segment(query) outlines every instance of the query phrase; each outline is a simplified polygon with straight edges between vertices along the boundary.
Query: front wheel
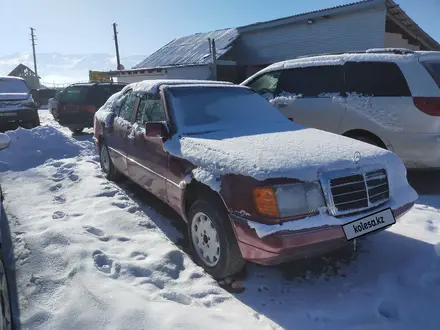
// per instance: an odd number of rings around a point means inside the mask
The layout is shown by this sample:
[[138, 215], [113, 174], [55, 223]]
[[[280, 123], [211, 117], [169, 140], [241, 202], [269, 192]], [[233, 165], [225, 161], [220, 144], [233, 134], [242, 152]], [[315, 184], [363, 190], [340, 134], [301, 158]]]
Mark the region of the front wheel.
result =
[[191, 207], [188, 216], [188, 227], [191, 247], [197, 263], [216, 279], [221, 279], [235, 274], [241, 271], [245, 264], [244, 260], [239, 249], [238, 244], [229, 219], [223, 207], [217, 204], [214, 199], [199, 199]]
[[100, 162], [101, 168], [105, 175], [108, 180], [115, 181], [119, 180], [121, 177], [121, 175], [115, 167], [111, 159], [108, 149], [107, 145], [104, 141], [100, 143], [100, 150], [99, 154], [100, 158]]

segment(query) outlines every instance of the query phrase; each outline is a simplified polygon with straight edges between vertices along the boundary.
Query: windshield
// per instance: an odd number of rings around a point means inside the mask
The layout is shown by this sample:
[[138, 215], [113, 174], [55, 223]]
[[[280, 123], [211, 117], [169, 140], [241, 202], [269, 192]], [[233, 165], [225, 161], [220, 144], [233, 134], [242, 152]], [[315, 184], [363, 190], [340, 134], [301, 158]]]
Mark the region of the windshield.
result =
[[15, 93], [29, 93], [27, 86], [23, 80], [19, 79], [0, 78], [0, 93], [6, 93], [4, 94]]
[[231, 126], [239, 126], [248, 128], [253, 127], [266, 127], [271, 124], [275, 124], [289, 122], [280, 112], [265, 99], [256, 93], [248, 89], [233, 87], [210, 87], [173, 87], [169, 88], [174, 116], [175, 116], [179, 132], [188, 134], [193, 133], [226, 129], [231, 128]]

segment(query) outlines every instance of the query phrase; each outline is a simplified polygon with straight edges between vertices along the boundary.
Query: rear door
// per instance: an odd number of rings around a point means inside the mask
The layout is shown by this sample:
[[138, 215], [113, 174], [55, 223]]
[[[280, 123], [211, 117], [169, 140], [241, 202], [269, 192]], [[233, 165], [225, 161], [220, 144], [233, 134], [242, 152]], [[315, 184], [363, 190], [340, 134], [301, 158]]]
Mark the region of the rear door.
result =
[[123, 174], [128, 175], [128, 170], [126, 156], [127, 158], [127, 150], [129, 147], [129, 136], [133, 129], [133, 118], [138, 101], [138, 96], [130, 90], [128, 90], [120, 107], [116, 112], [116, 115], [113, 124], [106, 132], [106, 138], [109, 151], [112, 160], [117, 169]]
[[150, 122], [166, 122], [166, 117], [164, 107], [161, 99], [159, 95], [145, 94], [140, 100], [139, 106], [135, 118], [137, 126], [129, 140], [128, 169], [130, 178], [155, 195], [165, 201], [167, 200], [166, 185], [168, 154], [164, 149], [163, 140], [161, 137], [147, 137], [145, 134], [145, 123]]
[[60, 95], [58, 101], [58, 111], [59, 115], [67, 114], [65, 115], [74, 114], [79, 112], [81, 107], [87, 104], [88, 96], [91, 86], [87, 85], [73, 85], [75, 86], [70, 86], [65, 89]]
[[347, 113], [340, 128], [340, 133], [344, 133], [349, 130], [360, 129], [370, 132], [378, 136], [385, 144], [389, 143], [392, 134], [414, 131], [415, 132], [419, 130], [423, 131], [424, 129], [414, 117], [416, 110], [408, 83], [399, 65], [393, 62], [381, 62], [366, 61], [362, 62], [347, 62], [344, 64], [345, 70], [345, 86], [347, 94]]
[[336, 132], [341, 121], [345, 113], [345, 98], [343, 97], [344, 87], [344, 71], [342, 65], [333, 65], [329, 66], [319, 66], [289, 69], [284, 71], [279, 79], [276, 98], [273, 102], [285, 116], [299, 124], [332, 132]]

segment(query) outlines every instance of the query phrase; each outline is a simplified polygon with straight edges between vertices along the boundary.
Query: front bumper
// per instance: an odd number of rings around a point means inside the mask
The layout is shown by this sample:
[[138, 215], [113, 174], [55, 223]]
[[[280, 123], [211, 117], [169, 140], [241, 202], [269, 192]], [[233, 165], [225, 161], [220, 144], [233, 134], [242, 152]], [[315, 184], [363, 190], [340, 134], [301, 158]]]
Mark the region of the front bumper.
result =
[[[341, 226], [326, 226], [295, 231], [285, 231], [279, 232], [260, 238], [254, 229], [250, 228], [246, 221], [237, 216], [230, 215], [230, 219], [236, 236], [241, 253], [244, 259], [256, 263], [266, 265], [274, 265], [293, 260], [321, 255], [335, 250], [342, 247], [348, 243], [343, 230]], [[394, 217], [397, 219], [410, 210], [414, 203], [410, 203], [393, 210]]]
[[4, 111], [0, 111], [0, 130], [4, 130], [15, 129], [19, 127], [30, 128], [39, 125], [39, 118], [38, 111], [33, 109], [29, 109], [25, 108], [26, 109], [19, 109]]

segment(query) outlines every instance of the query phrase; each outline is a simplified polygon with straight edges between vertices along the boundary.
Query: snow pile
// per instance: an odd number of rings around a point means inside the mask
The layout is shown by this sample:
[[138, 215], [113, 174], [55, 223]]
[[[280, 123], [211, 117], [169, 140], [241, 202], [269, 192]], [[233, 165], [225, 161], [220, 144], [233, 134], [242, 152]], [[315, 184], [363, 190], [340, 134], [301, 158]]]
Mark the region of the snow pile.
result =
[[301, 94], [296, 94], [284, 92], [281, 92], [278, 96], [268, 101], [273, 105], [276, 106], [282, 105], [286, 105], [288, 106], [292, 104], [293, 104], [294, 101], [299, 98], [302, 98], [303, 95]]
[[9, 147], [0, 151], [0, 172], [10, 170], [17, 171], [21, 171], [41, 165], [49, 159], [60, 159], [70, 157], [74, 157], [78, 155], [94, 155], [93, 143], [84, 141], [78, 141], [67, 136], [53, 127], [49, 126], [42, 126], [30, 130], [21, 128], [14, 131], [8, 131], [6, 134], [10, 141]]
[[334, 93], [322, 93], [317, 96], [320, 98], [337, 98], [341, 97], [340, 93], [336, 92]]
[[403, 131], [403, 126], [401, 122], [400, 117], [398, 114], [400, 112], [399, 105], [393, 105], [388, 102], [382, 106], [378, 105], [374, 98], [356, 93], [348, 93], [346, 99], [347, 108], [355, 111], [359, 115], [367, 119], [388, 130], [397, 131]]
[[11, 225], [16, 264], [17, 291], [19, 296], [21, 319], [23, 329], [185, 329], [274, 329], [269, 321], [222, 290], [212, 278], [192, 262], [190, 258], [168, 239], [176, 240], [180, 235], [169, 223], [147, 205], [140, 205], [133, 201], [127, 193], [116, 185], [106, 180], [100, 172], [99, 164], [88, 157], [82, 159], [78, 157], [48, 162], [40, 167], [23, 172], [9, 172], [2, 176], [2, 187], [7, 193], [5, 208]]

